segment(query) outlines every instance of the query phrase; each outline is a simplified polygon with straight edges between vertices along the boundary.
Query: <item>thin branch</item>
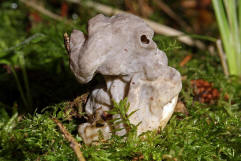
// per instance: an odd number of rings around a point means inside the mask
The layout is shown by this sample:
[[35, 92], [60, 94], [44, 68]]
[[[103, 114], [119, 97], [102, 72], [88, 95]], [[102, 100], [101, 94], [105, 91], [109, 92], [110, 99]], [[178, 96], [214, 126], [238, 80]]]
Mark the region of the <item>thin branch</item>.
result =
[[182, 67], [183, 67], [191, 60], [192, 56], [191, 54], [189, 55], [188, 55], [181, 61], [179, 65]]
[[218, 51], [219, 56], [221, 60], [221, 62], [225, 76], [229, 76], [228, 67], [226, 62], [226, 58], [223, 50], [221, 41], [219, 38], [216, 42], [216, 44]]
[[42, 5], [37, 4], [31, 0], [20, 0], [20, 2], [24, 3], [26, 6], [30, 7], [39, 12], [53, 19], [58, 21], [62, 21], [67, 24], [69, 24], [72, 22], [68, 20], [67, 20], [64, 18], [46, 9], [41, 6]]
[[161, 0], [154, 0], [154, 2], [157, 6], [158, 7], [164, 12], [171, 18], [181, 25], [179, 26], [181, 26], [190, 30], [192, 29], [186, 24], [184, 20], [182, 20], [175, 12], [174, 13], [172, 9]]
[[[205, 49], [205, 45], [200, 41], [196, 40], [194, 40], [188, 36], [184, 35], [186, 34], [182, 32], [167, 26], [157, 23], [147, 19], [144, 19], [145, 22], [149, 25], [150, 25], [157, 34], [161, 34], [167, 36], [173, 36], [177, 37], [178, 40], [190, 46], [195, 46], [203, 50]], [[67, 20], [56, 14], [48, 10], [37, 4], [32, 1], [22, 0], [19, 1], [30, 7], [47, 16], [55, 20], [59, 21], [63, 21], [64, 23], [71, 24], [71, 20]], [[109, 15], [121, 13], [127, 13], [127, 12], [104, 5], [94, 2], [88, 1], [84, 3], [87, 7], [90, 7], [95, 9], [105, 14]], [[81, 1], [77, 0], [65, 0], [69, 2], [81, 4]]]
[[52, 119], [58, 126], [60, 130], [64, 135], [65, 137], [70, 143], [71, 148], [73, 149], [77, 157], [78, 161], [85, 161], [85, 159], [81, 151], [80, 150], [81, 145], [80, 147], [80, 145], [68, 131], [64, 126], [65, 125], [62, 125], [60, 121], [55, 118], [52, 118]]
[[[186, 35], [182, 32], [172, 28], [155, 22], [147, 19], [144, 19], [144, 20], [157, 34], [161, 34], [167, 36], [173, 36], [177, 37], [178, 40], [190, 46], [195, 46], [203, 50], [205, 49], [205, 46], [201, 41], [195, 40]], [[104, 5], [100, 4], [95, 2], [89, 1], [73, 0], [66, 0], [66, 1], [79, 4], [82, 4], [88, 7], [96, 9], [98, 11], [107, 15], [112, 15], [122, 13], [127, 13], [127, 12], [117, 9]]]
[[[194, 40], [188, 36], [187, 36], [182, 32], [164, 25], [157, 23], [147, 19], [144, 19], [148, 25], [150, 25], [156, 33], [165, 35], [166, 36], [175, 36], [179, 37], [177, 39], [182, 42], [190, 46], [195, 46], [203, 50], [205, 49], [205, 45], [200, 41], [196, 40]], [[71, 22], [70, 20], [67, 20], [56, 14], [48, 10], [37, 4], [32, 1], [23, 0], [19, 0], [23, 3], [30, 7], [47, 16], [53, 19], [58, 21], [62, 21], [68, 24], [72, 23]], [[87, 7], [90, 7], [95, 9], [105, 14], [109, 15], [121, 13], [127, 13], [127, 12], [104, 5], [94, 2], [88, 1], [84, 3]], [[82, 1], [74, 0], [67, 0], [67, 1], [80, 4], [81, 2]]]

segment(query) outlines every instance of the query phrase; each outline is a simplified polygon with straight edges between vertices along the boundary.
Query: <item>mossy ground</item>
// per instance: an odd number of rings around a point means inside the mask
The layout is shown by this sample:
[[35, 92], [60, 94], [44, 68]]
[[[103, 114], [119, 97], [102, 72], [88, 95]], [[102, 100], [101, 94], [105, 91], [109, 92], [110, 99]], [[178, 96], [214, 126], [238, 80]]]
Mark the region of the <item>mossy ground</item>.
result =
[[[83, 9], [80, 13], [81, 17], [69, 25], [43, 17], [43, 23], [32, 24], [27, 15], [28, 8], [20, 4], [17, 9], [13, 9], [12, 3], [17, 1], [8, 1], [0, 4], [0, 79], [0, 160], [67, 160], [76, 160], [75, 154], [51, 118], [57, 117], [82, 145], [81, 149], [86, 159], [95, 161], [100, 160], [132, 160], [136, 159], [151, 160], [233, 160], [241, 160], [241, 86], [240, 79], [236, 77], [225, 78], [217, 54], [212, 55], [208, 52], [196, 50], [180, 44], [174, 39], [156, 35], [154, 39], [162, 50], [166, 51], [171, 66], [179, 70], [181, 74], [185, 77], [179, 99], [184, 102], [189, 113], [188, 117], [180, 113], [175, 113], [164, 130], [160, 132], [149, 132], [140, 137], [136, 136], [134, 126], [127, 136], [126, 140], [114, 135], [110, 140], [97, 145], [89, 146], [82, 144], [82, 140], [77, 133], [77, 126], [82, 120], [77, 117], [71, 117], [71, 113], [66, 110], [70, 102], [87, 91], [88, 87], [92, 88], [98, 79], [85, 86], [78, 84], [68, 67], [68, 57], [65, 51], [63, 41], [63, 32], [69, 32], [74, 28], [85, 30], [88, 19], [96, 14], [96, 12]], [[195, 100], [190, 81], [194, 79], [204, 79], [212, 83], [220, 92], [220, 98], [216, 103], [211, 105], [201, 103]], [[25, 92], [25, 88], [19, 55], [24, 59], [30, 90], [32, 105], [30, 109], [24, 106], [12, 72], [7, 72], [6, 67], [13, 66]], [[179, 64], [182, 59], [190, 53], [194, 56], [183, 68]], [[224, 94], [229, 95], [229, 100], [225, 100]], [[26, 115], [26, 110], [33, 113]], [[122, 105], [117, 107], [124, 108]], [[28, 28], [31, 23], [32, 27]]]

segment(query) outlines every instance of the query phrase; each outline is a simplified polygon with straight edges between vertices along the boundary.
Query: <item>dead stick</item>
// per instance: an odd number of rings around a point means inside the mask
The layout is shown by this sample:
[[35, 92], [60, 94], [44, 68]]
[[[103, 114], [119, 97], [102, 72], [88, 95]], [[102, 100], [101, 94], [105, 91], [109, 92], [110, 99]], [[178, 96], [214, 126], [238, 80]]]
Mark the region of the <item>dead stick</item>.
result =
[[[200, 49], [205, 49], [205, 45], [200, 41], [191, 39], [190, 37], [179, 31], [164, 25], [151, 21], [147, 19], [143, 19], [147, 22], [146, 23], [150, 25], [156, 33], [161, 34], [168, 36], [178, 36], [178, 40], [190, 46], [196, 46]], [[23, 0], [19, 0], [23, 3], [30, 7], [47, 16], [58, 21], [62, 21], [68, 24], [72, 23], [71, 22], [70, 20], [67, 20], [58, 15], [55, 14], [31, 1]], [[122, 13], [128, 13], [126, 12], [103, 5], [95, 2], [88, 1], [84, 3], [86, 6], [91, 7], [103, 13], [108, 15]], [[76, 0], [67, 0], [67, 1], [80, 4], [80, 1]]]
[[227, 66], [226, 59], [222, 46], [221, 40], [219, 38], [216, 42], [216, 44], [218, 51], [219, 56], [221, 60], [221, 62], [224, 72], [225, 76], [229, 76], [228, 67]]
[[176, 13], [172, 11], [170, 7], [161, 0], [154, 0], [154, 2], [157, 6], [158, 7], [164, 11], [162, 12], [165, 12], [168, 16], [176, 21], [180, 24], [180, 26], [187, 28], [190, 30], [192, 29], [185, 23], [186, 22], [182, 20]]
[[62, 125], [60, 121], [55, 118], [52, 118], [52, 119], [58, 126], [60, 130], [64, 135], [65, 137], [70, 143], [71, 148], [73, 149], [77, 157], [78, 161], [85, 161], [85, 159], [81, 151], [80, 150], [81, 145], [80, 147], [80, 145], [68, 131], [64, 126], [65, 125]]
[[179, 65], [182, 67], [183, 67], [191, 60], [192, 56], [191, 54], [189, 55], [188, 55], [181, 61]]
[[[155, 22], [147, 19], [144, 19], [144, 20], [156, 33], [168, 36], [173, 36], [177, 37], [178, 40], [190, 46], [195, 46], [202, 50], [205, 49], [205, 46], [201, 41], [195, 40], [186, 35], [182, 32], [172, 28]], [[89, 1], [73, 0], [66, 0], [66, 1], [79, 4], [82, 4], [95, 9], [100, 12], [105, 14], [110, 15], [122, 13], [127, 13], [127, 12], [117, 9], [104, 5], [100, 4], [95, 2]]]
[[44, 8], [40, 5], [37, 4], [31, 0], [21, 0], [19, 1], [39, 12], [53, 19], [58, 21], [62, 21], [67, 24], [69, 24], [72, 22], [68, 20], [67, 20], [64, 18]]

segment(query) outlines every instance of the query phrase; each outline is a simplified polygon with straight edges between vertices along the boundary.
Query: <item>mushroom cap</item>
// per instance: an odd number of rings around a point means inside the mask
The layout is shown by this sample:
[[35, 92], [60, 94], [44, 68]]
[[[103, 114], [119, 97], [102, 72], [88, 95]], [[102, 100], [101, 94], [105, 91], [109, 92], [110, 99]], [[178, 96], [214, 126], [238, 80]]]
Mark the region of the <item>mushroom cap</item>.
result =
[[80, 31], [74, 30], [71, 35], [70, 42], [70, 60], [71, 68], [80, 83], [86, 83], [90, 81], [97, 72], [103, 75], [110, 75], [114, 76], [123, 75], [131, 75], [138, 72], [144, 72], [146, 66], [154, 66], [158, 69], [160, 65], [167, 65], [167, 59], [166, 54], [157, 49], [157, 46], [152, 39], [154, 32], [141, 18], [130, 14], [121, 14], [113, 16], [109, 18], [100, 14], [90, 20], [88, 24], [88, 37], [85, 41], [84, 34]]

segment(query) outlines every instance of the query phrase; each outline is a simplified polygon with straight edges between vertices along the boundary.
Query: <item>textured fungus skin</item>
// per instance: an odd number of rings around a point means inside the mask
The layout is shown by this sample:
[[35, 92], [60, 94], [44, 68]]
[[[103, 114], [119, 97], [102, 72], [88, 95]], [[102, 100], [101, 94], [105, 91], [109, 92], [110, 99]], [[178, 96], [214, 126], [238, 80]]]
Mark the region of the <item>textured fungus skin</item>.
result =
[[[129, 14], [122, 14], [110, 17], [110, 18], [100, 14], [89, 20], [88, 27], [88, 38], [86, 39], [81, 31], [75, 30], [71, 33], [70, 42], [70, 68], [80, 83], [87, 83], [92, 79], [95, 73], [99, 73], [103, 75], [105, 79], [105, 84], [93, 90], [89, 98], [85, 107], [85, 111], [89, 118], [96, 118], [92, 121], [79, 125], [79, 132], [86, 145], [98, 140], [99, 131], [102, 132], [104, 139], [110, 138], [112, 126], [102, 117], [104, 113], [112, 108], [112, 100], [119, 101], [127, 97], [130, 104], [129, 113], [138, 109], [130, 118], [130, 122], [134, 124], [141, 122], [138, 128], [138, 134], [150, 130], [154, 130], [160, 128], [164, 128], [172, 114], [177, 101], [178, 95], [182, 87], [181, 78], [180, 73], [173, 68], [168, 66], [168, 61], [165, 53], [157, 48], [157, 46], [152, 39], [154, 32], [143, 20], [136, 16]], [[123, 136], [127, 131], [124, 129], [116, 133]], [[126, 128], [121, 123], [117, 128], [121, 127]], [[113, 118], [120, 117], [119, 115], [114, 115]]]

